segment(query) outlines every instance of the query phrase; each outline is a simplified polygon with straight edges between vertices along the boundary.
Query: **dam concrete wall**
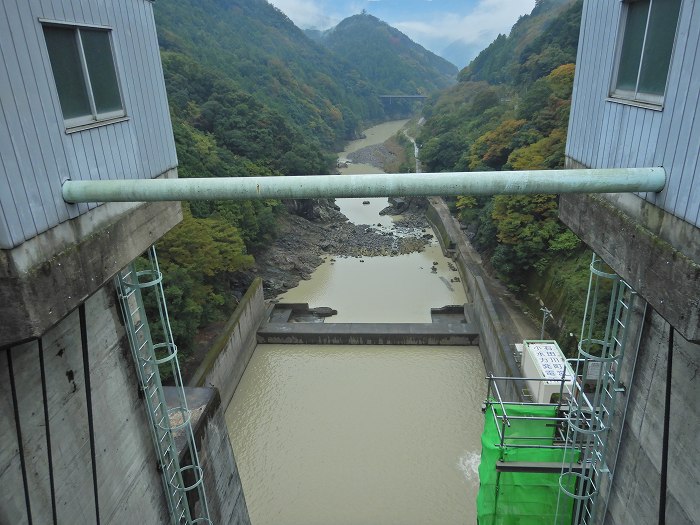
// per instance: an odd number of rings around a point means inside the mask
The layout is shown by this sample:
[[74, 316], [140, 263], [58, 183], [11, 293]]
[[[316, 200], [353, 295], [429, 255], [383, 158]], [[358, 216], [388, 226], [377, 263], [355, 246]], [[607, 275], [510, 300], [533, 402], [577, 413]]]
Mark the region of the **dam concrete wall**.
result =
[[[210, 512], [210, 519], [215, 524], [251, 525], [237, 465], [234, 456], [225, 420], [225, 407], [221, 403], [219, 393], [216, 389], [186, 387], [186, 392], [189, 408], [192, 412], [192, 422], [200, 465], [205, 473], [204, 485]], [[180, 460], [189, 465], [191, 459], [184, 457]]]
[[266, 323], [258, 330], [257, 337], [259, 343], [284, 344], [362, 345], [429, 345], [438, 346], [442, 345], [473, 346], [478, 345], [479, 338], [478, 332], [466, 323], [315, 323]]
[[263, 294], [263, 287], [261, 278], [256, 278], [249, 288], [219, 336], [208, 352], [199, 368], [195, 372], [189, 382], [190, 386], [204, 386], [217, 388], [220, 394], [222, 407], [227, 407], [251, 357], [257, 345], [256, 331], [266, 315], [266, 311]]
[[[4, 489], [0, 501], [0, 523], [118, 524], [128, 522], [163, 524], [171, 522], [145, 407], [114, 289], [110, 283], [99, 289], [74, 311], [46, 332], [41, 338], [0, 349], [0, 485]], [[200, 445], [200, 456], [210, 511], [215, 523], [250, 525], [247, 510], [218, 395], [214, 389], [207, 388], [204, 402], [186, 395], [193, 415], [195, 438]]]
[[[700, 447], [700, 347], [697, 340], [700, 324], [697, 314], [699, 303], [698, 291], [700, 230], [632, 195], [607, 194], [602, 196], [584, 195], [562, 195], [559, 209], [560, 219], [638, 293], [630, 324], [630, 341], [620, 375], [626, 391], [619, 395], [611, 428], [609, 462], [613, 480], [601, 487], [602, 500], [598, 522], [610, 525], [638, 523], [700, 524], [700, 480], [694, 459]], [[574, 168], [581, 165], [567, 157], [567, 165]]]
[[143, 401], [140, 397], [135, 368], [118, 311], [114, 289], [109, 285], [100, 289], [83, 304], [36, 340], [4, 349], [0, 353], [0, 482], [4, 493], [0, 501], [0, 523], [38, 523], [93, 524], [122, 524], [127, 516], [137, 516], [140, 523], [170, 523], [169, 516]]
[[[600, 523], [619, 525], [634, 523], [658, 523], [661, 498], [665, 497], [665, 521], [670, 524], [700, 524], [700, 483], [694, 458], [700, 448], [700, 345], [686, 340], [675, 330], [672, 347], [668, 344], [672, 328], [662, 316], [650, 307], [644, 308], [644, 300], [639, 298], [630, 323], [630, 342], [621, 371], [621, 382], [628, 386], [618, 400], [609, 443], [609, 464], [614, 477], [612, 483], [603, 484]], [[667, 424], [668, 444], [664, 444], [664, 428]], [[662, 474], [665, 462], [667, 475], [665, 480]], [[665, 397], [670, 393], [668, 405]], [[606, 511], [605, 522], [601, 515]]]

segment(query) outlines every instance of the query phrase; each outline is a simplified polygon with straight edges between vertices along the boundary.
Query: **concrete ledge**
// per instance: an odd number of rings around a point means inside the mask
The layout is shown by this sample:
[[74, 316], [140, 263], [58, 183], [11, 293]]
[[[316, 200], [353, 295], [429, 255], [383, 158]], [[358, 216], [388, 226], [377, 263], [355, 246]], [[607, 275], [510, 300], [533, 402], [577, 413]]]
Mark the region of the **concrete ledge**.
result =
[[[103, 205], [75, 219], [66, 222], [34, 238], [11, 250], [0, 250], [0, 347], [39, 337], [84, 301], [119, 271], [182, 220], [182, 212], [179, 202], [149, 203], [120, 210], [120, 215], [109, 215], [111, 204]], [[93, 214], [110, 216], [108, 221], [94, 221]], [[73, 238], [76, 242], [65, 242]]]
[[688, 341], [700, 342], [700, 264], [693, 260], [651, 231], [643, 227], [641, 223], [618, 208], [601, 196], [587, 195], [561, 195], [559, 217], [618, 274], [629, 284], [667, 321]]
[[[206, 423], [212, 416], [215, 410], [220, 406], [221, 402], [219, 394], [217, 390], [213, 388], [202, 388], [184, 387], [186, 402], [191, 414], [190, 421], [197, 448], [199, 449], [201, 444], [203, 429]], [[180, 461], [183, 462], [188, 451], [187, 444], [187, 436], [184, 430], [180, 429], [173, 432]], [[179, 407], [179, 403], [178, 388], [171, 386], [163, 386], [164, 394], [167, 406], [171, 409]], [[182, 422], [176, 418], [179, 414], [176, 416], [171, 416], [171, 425], [177, 425]]]
[[479, 345], [479, 333], [470, 325], [463, 323], [436, 324], [424, 323], [269, 323], [259, 329], [257, 335], [258, 343], [298, 344], [336, 344], [359, 345], [412, 345], [416, 344], [429, 345]]

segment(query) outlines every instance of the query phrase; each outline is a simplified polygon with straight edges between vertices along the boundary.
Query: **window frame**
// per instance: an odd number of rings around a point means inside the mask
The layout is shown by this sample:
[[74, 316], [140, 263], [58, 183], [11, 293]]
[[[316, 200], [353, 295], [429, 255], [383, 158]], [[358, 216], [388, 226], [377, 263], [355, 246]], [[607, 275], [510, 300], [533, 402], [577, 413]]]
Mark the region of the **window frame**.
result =
[[[663, 109], [663, 105], [668, 87], [669, 78], [676, 47], [678, 33], [684, 0], [680, 0], [679, 11], [673, 36], [673, 43], [669, 60], [668, 70], [666, 72], [664, 91], [661, 95], [652, 94], [639, 91], [639, 83], [649, 27], [649, 14], [647, 18], [640, 57], [637, 67], [637, 79], [634, 91], [621, 89], [617, 87], [619, 73], [625, 35], [628, 20], [629, 6], [638, 0], [620, 0], [622, 5], [616, 45], [615, 60], [610, 85], [609, 95], [607, 100], [624, 104], [659, 110]], [[649, 12], [650, 14], [655, 0], [650, 0]]]
[[[62, 21], [39, 18], [42, 30], [46, 27], [58, 27], [66, 29], [73, 29], [78, 51], [79, 65], [83, 75], [83, 80], [91, 113], [71, 118], [65, 118], [56, 81], [56, 73], [51, 62], [49, 52], [49, 45], [44, 35], [44, 43], [50, 68], [53, 75], [54, 85], [59, 102], [64, 123], [67, 133], [78, 131], [121, 121], [128, 120], [120, 75], [120, 70], [117, 60], [112, 32], [113, 28], [109, 26]], [[112, 60], [121, 109], [102, 113], [98, 112], [95, 101], [95, 96], [92, 85], [81, 34], [81, 29], [103, 32], [107, 34]]]

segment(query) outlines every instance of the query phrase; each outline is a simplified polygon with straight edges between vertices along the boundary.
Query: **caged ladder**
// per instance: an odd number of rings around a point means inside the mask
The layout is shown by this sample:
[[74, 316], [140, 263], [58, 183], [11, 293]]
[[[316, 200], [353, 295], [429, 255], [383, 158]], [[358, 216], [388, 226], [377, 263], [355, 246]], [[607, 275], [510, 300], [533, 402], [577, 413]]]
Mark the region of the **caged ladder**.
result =
[[[624, 390], [620, 382], [620, 371], [626, 348], [632, 309], [636, 293], [628, 284], [617, 275], [604, 269], [604, 262], [594, 254], [590, 267], [590, 277], [588, 294], [582, 327], [575, 373], [579, 380], [574, 382], [568, 394], [566, 447], [580, 451], [583, 471], [577, 472], [573, 453], [570, 461], [563, 464], [560, 480], [560, 501], [562, 496], [572, 498], [574, 502], [573, 524], [590, 525], [603, 521], [598, 504], [603, 485], [610, 482], [610, 470], [608, 466], [608, 441], [614, 413], [617, 394]], [[566, 488], [571, 480], [576, 488], [572, 491]], [[593, 385], [585, 387], [588, 380], [593, 380]]]
[[[148, 415], [150, 431], [153, 440], [172, 524], [179, 525], [211, 524], [203, 480], [203, 472], [200, 466], [184, 390], [177, 355], [177, 348], [173, 340], [162, 285], [162, 278], [157, 259], [155, 247], [151, 246], [147, 253], [145, 269], [137, 270], [135, 260], [116, 275], [115, 280], [130, 345]], [[160, 374], [168, 374], [174, 383], [177, 394], [177, 406], [168, 408]], [[149, 325], [144, 305], [144, 298], [151, 299], [157, 307], [157, 320]], [[190, 457], [191, 464], [182, 467], [176, 441], [184, 439], [186, 445], [184, 457]], [[163, 342], [154, 343], [154, 337]]]

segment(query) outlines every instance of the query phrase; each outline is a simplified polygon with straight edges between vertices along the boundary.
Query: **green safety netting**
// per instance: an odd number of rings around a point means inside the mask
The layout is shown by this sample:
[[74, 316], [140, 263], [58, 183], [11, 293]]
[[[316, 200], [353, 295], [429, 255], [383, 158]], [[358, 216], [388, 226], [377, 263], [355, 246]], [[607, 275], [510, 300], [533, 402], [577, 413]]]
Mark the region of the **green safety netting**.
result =
[[[480, 487], [477, 499], [477, 516], [479, 525], [571, 525], [573, 500], [562, 493], [560, 498], [559, 480], [560, 474], [496, 472], [496, 462], [501, 459], [506, 462], [561, 462], [566, 458], [567, 463], [572, 456], [578, 461], [578, 451], [558, 449], [515, 448], [506, 444], [501, 450], [498, 426], [502, 420], [495, 420], [490, 408], [486, 411], [482, 445], [481, 463], [479, 467]], [[548, 439], [517, 440], [517, 444], [551, 445], [555, 430], [554, 421], [511, 419], [511, 426], [506, 428], [506, 438], [521, 437], [546, 438]], [[540, 407], [513, 405], [505, 405], [508, 417], [517, 416], [556, 417], [556, 407]], [[503, 412], [499, 405], [494, 405], [497, 416]], [[566, 488], [573, 493], [574, 485], [571, 481]]]

